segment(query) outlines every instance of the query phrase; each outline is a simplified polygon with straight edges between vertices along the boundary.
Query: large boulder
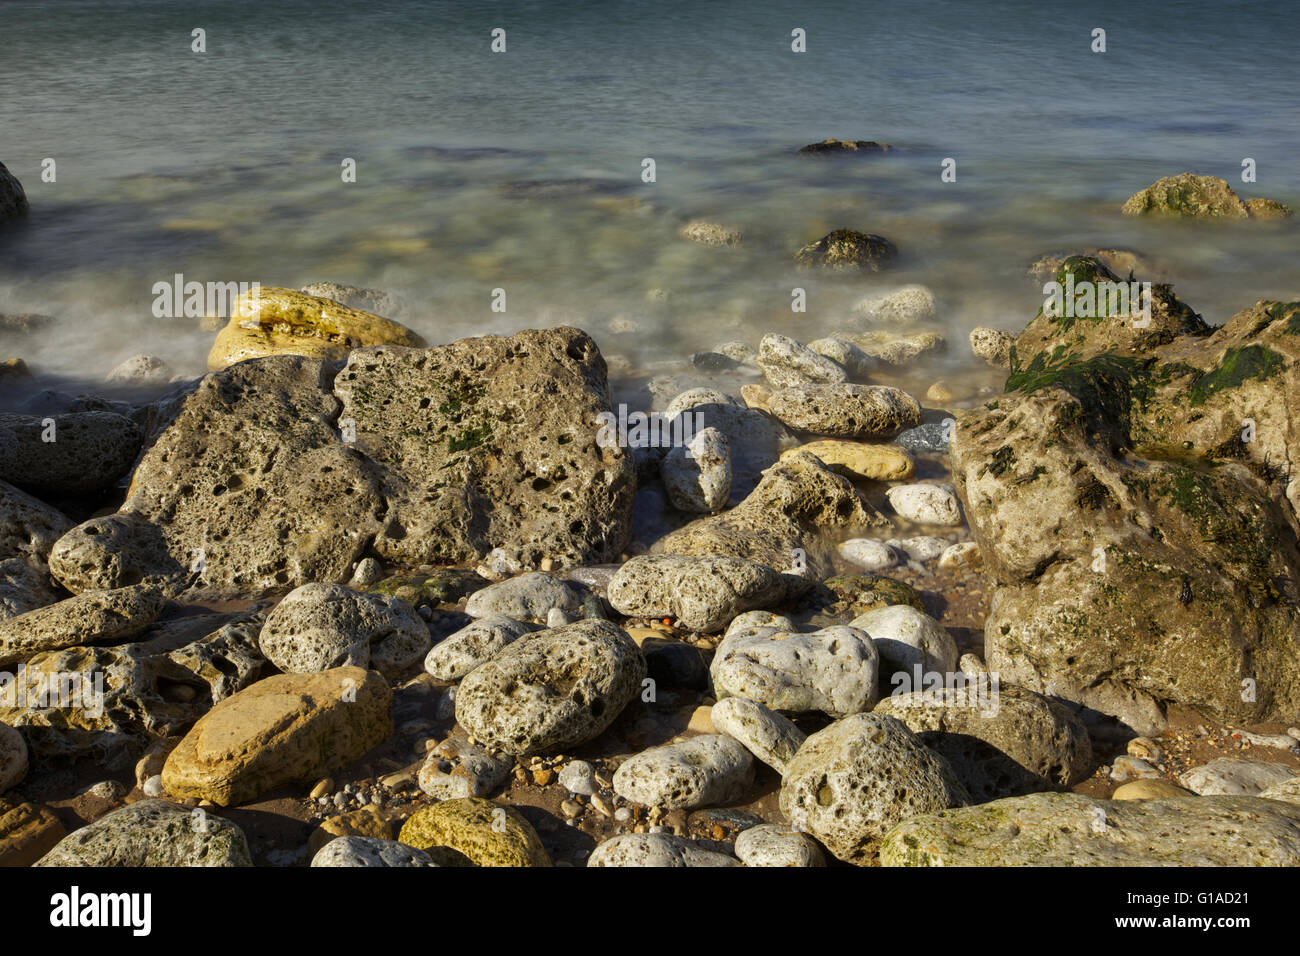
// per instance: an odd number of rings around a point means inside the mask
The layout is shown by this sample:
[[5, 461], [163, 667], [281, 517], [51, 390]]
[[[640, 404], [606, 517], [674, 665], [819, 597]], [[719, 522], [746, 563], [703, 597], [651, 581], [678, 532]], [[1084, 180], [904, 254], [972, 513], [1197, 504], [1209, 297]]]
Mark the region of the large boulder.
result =
[[128, 472], [140, 450], [143, 434], [140, 428], [127, 417], [108, 411], [89, 410], [49, 416], [19, 414], [0, 414], [0, 478], [33, 493], [52, 495], [72, 495], [92, 493], [108, 487]]
[[402, 565], [460, 563], [502, 547], [521, 568], [537, 568], [545, 557], [560, 567], [617, 559], [628, 539], [635, 482], [631, 456], [620, 446], [599, 441], [602, 414], [609, 412], [605, 363], [592, 339], [576, 329], [558, 328], [468, 339], [425, 350], [382, 348], [356, 350], [334, 384], [343, 405], [339, 420], [355, 428], [355, 447], [373, 461], [380, 474], [387, 506], [383, 529], [372, 545], [378, 556]]
[[114, 811], [67, 836], [35, 865], [45, 867], [232, 867], [253, 865], [244, 833], [232, 822], [200, 809], [190, 810], [159, 799], [140, 801]]
[[67, 517], [51, 506], [10, 484], [0, 480], [0, 560], [19, 558], [34, 567], [43, 568], [53, 545], [73, 524]]
[[277, 287], [262, 287], [241, 294], [232, 305], [229, 321], [217, 335], [208, 357], [208, 369], [218, 370], [251, 358], [291, 354], [332, 361], [343, 360], [352, 349], [366, 346], [389, 345], [417, 347], [425, 344], [419, 336], [402, 325], [374, 314], [346, 306], [335, 300]]
[[0, 621], [0, 667], [21, 663], [41, 652], [94, 643], [122, 643], [142, 631], [157, 619], [166, 604], [160, 592], [147, 586], [133, 586], [109, 591], [92, 591]]
[[1174, 702], [1229, 722], [1293, 720], [1300, 714], [1300, 662], [1293, 639], [1300, 627], [1300, 426], [1300, 303], [1260, 302], [1211, 334], [1180, 334], [1149, 351], [1133, 354], [1052, 349], [1023, 364], [1016, 348], [1006, 394], [960, 417], [951, 443], [954, 479], [976, 539], [997, 584], [985, 630], [989, 666], [1005, 680], [1115, 714], [1143, 732], [1160, 726], [1159, 708]]
[[470, 672], [463, 680], [456, 696], [456, 719], [473, 737], [496, 749], [515, 755], [563, 752], [595, 738], [606, 729], [640, 690], [647, 666], [639, 648], [624, 631], [604, 620], [586, 620], [524, 636], [509, 644], [492, 659]]
[[0, 223], [26, 215], [29, 210], [29, 204], [22, 186], [18, 179], [0, 162]]
[[161, 775], [165, 790], [173, 797], [207, 799], [222, 807], [248, 801], [278, 786], [317, 779], [342, 768], [392, 736], [392, 695], [387, 683], [378, 673], [354, 667], [343, 667], [306, 675], [291, 674], [269, 677], [222, 701], [201, 719], [168, 756]]
[[1232, 866], [1300, 866], [1300, 806], [1255, 797], [1221, 796], [1112, 802], [1070, 793], [1040, 793], [926, 815], [918, 815], [897, 826], [886, 836], [879, 854], [883, 866]]

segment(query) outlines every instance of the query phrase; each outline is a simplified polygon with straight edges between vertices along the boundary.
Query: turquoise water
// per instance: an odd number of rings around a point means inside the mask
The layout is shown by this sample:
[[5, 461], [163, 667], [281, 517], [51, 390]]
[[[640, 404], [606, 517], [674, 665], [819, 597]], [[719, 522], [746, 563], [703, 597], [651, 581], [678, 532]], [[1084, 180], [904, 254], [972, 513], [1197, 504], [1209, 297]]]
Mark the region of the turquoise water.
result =
[[[1300, 81], [1295, 4], [1054, 4], [1025, 2], [817, 3], [151, 2], [0, 3], [0, 158], [24, 183], [33, 207], [28, 222], [0, 230], [0, 311], [49, 312], [63, 321], [52, 333], [0, 348], [50, 375], [94, 381], [129, 354], [157, 353], [188, 374], [202, 371], [210, 336], [185, 319], [154, 319], [152, 284], [173, 277], [295, 286], [324, 279], [387, 288], [413, 303], [406, 322], [434, 343], [476, 333], [564, 323], [590, 330], [621, 374], [670, 369], [692, 350], [776, 330], [807, 340], [852, 323], [851, 302], [914, 281], [932, 287], [954, 347], [929, 378], [967, 360], [965, 333], [976, 324], [1020, 329], [1043, 298], [1023, 269], [1037, 253], [1086, 245], [1133, 247], [1156, 260], [1181, 297], [1215, 323], [1260, 298], [1300, 298], [1297, 222], [1226, 225], [1132, 221], [1117, 213], [1125, 198], [1160, 177], [1188, 170], [1225, 177], [1244, 197], [1267, 196], [1300, 207]], [[885, 234], [903, 250], [898, 270], [875, 277], [828, 279], [795, 273], [790, 256], [801, 245], [838, 226]], [[796, 156], [797, 147], [829, 136], [883, 140], [900, 148], [883, 156], [825, 160]], [[676, 236], [690, 218], [719, 220], [745, 232], [740, 249], [707, 249]], [[808, 289], [809, 313], [790, 314], [790, 288]], [[1091, 53], [1093, 27], [1107, 29], [1107, 53]], [[1257, 161], [1258, 183], [1241, 183], [1242, 158]], [[793, 28], [807, 30], [807, 54], [790, 52]], [[940, 182], [940, 161], [957, 159], [957, 182]], [[190, 52], [193, 28], [206, 30], [208, 53]], [[490, 32], [506, 29], [506, 53], [490, 53]], [[490, 311], [492, 289], [506, 289], [508, 312]], [[341, 182], [340, 162], [356, 159], [357, 183]], [[57, 183], [40, 181], [44, 158], [57, 160]], [[657, 183], [641, 182], [644, 158], [656, 160]]]

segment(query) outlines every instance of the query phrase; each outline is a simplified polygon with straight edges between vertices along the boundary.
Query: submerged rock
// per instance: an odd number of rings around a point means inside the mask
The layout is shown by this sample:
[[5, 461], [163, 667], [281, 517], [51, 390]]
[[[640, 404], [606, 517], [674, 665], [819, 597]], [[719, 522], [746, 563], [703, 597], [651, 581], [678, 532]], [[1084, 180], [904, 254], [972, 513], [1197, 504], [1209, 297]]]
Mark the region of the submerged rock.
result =
[[[1121, 208], [1124, 215], [1146, 215], [1153, 214], [1197, 218], [1241, 219], [1254, 218], [1253, 211], [1231, 188], [1225, 180], [1215, 177], [1184, 173], [1163, 178], [1128, 199]], [[1272, 203], [1273, 207], [1287, 208], [1277, 203]]]
[[833, 138], [828, 139], [801, 147], [798, 152], [804, 155], [871, 154], [887, 152], [895, 148], [888, 144], [864, 140], [850, 141]]
[[0, 223], [27, 215], [30, 207], [24, 190], [19, 180], [0, 162]]
[[801, 248], [795, 255], [796, 264], [806, 267], [813, 267], [833, 271], [866, 271], [877, 272], [891, 264], [898, 255], [898, 249], [893, 243], [881, 236], [863, 233], [848, 229], [839, 229]]

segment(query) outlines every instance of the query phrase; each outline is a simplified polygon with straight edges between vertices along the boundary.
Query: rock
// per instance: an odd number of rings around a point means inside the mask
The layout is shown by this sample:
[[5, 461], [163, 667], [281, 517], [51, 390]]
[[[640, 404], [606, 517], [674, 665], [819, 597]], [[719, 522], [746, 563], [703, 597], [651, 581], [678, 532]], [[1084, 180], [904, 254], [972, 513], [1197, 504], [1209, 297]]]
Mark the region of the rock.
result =
[[123, 643], [149, 626], [162, 612], [166, 601], [158, 590], [145, 586], [134, 586], [107, 591], [92, 591], [0, 621], [0, 667], [21, 663], [42, 652], [95, 643]]
[[136, 424], [124, 416], [105, 411], [84, 411], [43, 417], [10, 413], [0, 414], [0, 478], [30, 492], [49, 495], [72, 495], [92, 493], [109, 487], [129, 470], [140, 449], [143, 434]]
[[563, 752], [600, 735], [639, 691], [646, 671], [643, 655], [626, 633], [604, 620], [588, 620], [523, 636], [463, 679], [456, 697], [456, 720], [474, 737], [492, 747], [516, 756], [544, 752]]
[[200, 809], [190, 810], [161, 800], [145, 799], [116, 810], [65, 837], [35, 865], [43, 867], [172, 867], [181, 866], [236, 867], [253, 865], [243, 832], [234, 823]]
[[[1293, 777], [1271, 785], [1259, 792], [1259, 797], [1300, 805], [1300, 777]], [[1117, 795], [1114, 799], [1120, 799]]]
[[687, 809], [731, 803], [740, 800], [753, 782], [753, 761], [749, 752], [736, 740], [723, 735], [699, 735], [680, 742], [652, 748], [627, 759], [614, 774], [613, 783], [614, 792], [631, 802], [674, 809]]
[[771, 413], [791, 428], [839, 438], [880, 438], [889, 437], [920, 422], [920, 406], [910, 395], [894, 387], [848, 384], [795, 387], [774, 391], [769, 402]]
[[26, 742], [18, 731], [4, 723], [0, 723], [0, 795], [16, 786], [25, 778], [28, 768], [28, 752]]
[[1208, 764], [1190, 769], [1181, 774], [1178, 779], [1181, 784], [1201, 796], [1222, 795], [1255, 796], [1272, 786], [1288, 781], [1299, 775], [1296, 770], [1280, 764], [1229, 757], [1223, 757], [1212, 761]]
[[755, 701], [739, 697], [728, 697], [719, 701], [711, 708], [710, 718], [718, 733], [724, 734], [740, 742], [754, 756], [780, 773], [784, 773], [788, 763], [806, 739], [806, 735], [788, 719]]
[[793, 620], [784, 615], [768, 611], [748, 611], [734, 617], [727, 628], [724, 636], [728, 636], [741, 630], [763, 627], [776, 627], [793, 633], [798, 629]]
[[913, 536], [903, 539], [890, 539], [887, 544], [905, 557], [906, 560], [923, 563], [933, 560], [941, 555], [948, 548], [948, 542], [943, 539], [931, 536]]
[[278, 786], [313, 780], [343, 767], [392, 735], [391, 693], [386, 682], [375, 672], [353, 667], [343, 667], [312, 674], [282, 674], [261, 680], [220, 703], [200, 719], [168, 757], [162, 774], [167, 792], [175, 798], [198, 797], [222, 806], [247, 802]]
[[1112, 272], [1122, 276], [1137, 275], [1154, 278], [1156, 274], [1166, 271], [1145, 255], [1134, 250], [1115, 248], [1089, 248], [1072, 252], [1057, 251], [1039, 256], [1029, 265], [1026, 273], [1030, 278], [1043, 282], [1053, 279], [1066, 261], [1074, 255], [1096, 259]]
[[467, 339], [426, 350], [379, 348], [355, 350], [333, 385], [343, 404], [338, 420], [355, 422], [355, 449], [372, 461], [382, 480], [388, 511], [372, 547], [375, 556], [394, 565], [457, 564], [480, 559], [499, 548], [522, 570], [536, 569], [545, 557], [557, 568], [616, 560], [627, 545], [635, 486], [633, 462], [610, 423], [605, 362], [591, 337], [575, 329], [565, 327]]
[[48, 574], [19, 558], [0, 559], [0, 622], [59, 601], [59, 595], [51, 585]]
[[[414, 572], [393, 575], [379, 581], [368, 588], [372, 591], [399, 598], [418, 610], [424, 608], [435, 608], [439, 605], [457, 603], [460, 599], [487, 587], [489, 581], [472, 570], [457, 568], [439, 568], [429, 573]], [[373, 559], [363, 559], [362, 564]]]
[[662, 868], [738, 866], [738, 861], [731, 856], [702, 848], [690, 840], [666, 834], [644, 834], [630, 833], [613, 837], [600, 844], [592, 853], [587, 863], [587, 867], [647, 867]]
[[784, 459], [767, 470], [756, 489], [739, 505], [722, 514], [701, 518], [658, 540], [651, 549], [655, 554], [684, 555], [728, 555], [765, 565], [785, 575], [787, 590], [793, 594], [806, 588], [808, 581], [830, 573], [832, 566], [830, 547], [822, 538], [831, 529], [863, 529], [888, 524], [845, 479], [832, 473], [813, 456], [802, 455]]
[[169, 365], [163, 360], [154, 356], [140, 354], [127, 359], [116, 366], [107, 374], [105, 381], [111, 384], [144, 385], [153, 385], [166, 384], [174, 379], [175, 374]]
[[890, 481], [910, 479], [914, 475], [915, 464], [911, 455], [899, 446], [887, 444], [873, 444], [836, 439], [822, 439], [805, 444], [782, 454], [783, 460], [799, 453], [811, 454], [821, 460], [829, 470], [853, 480], [867, 480]]
[[[366, 288], [326, 281], [313, 283], [303, 287], [299, 291], [307, 296], [331, 300], [353, 310], [358, 310], [380, 316], [396, 316], [406, 312], [406, 305], [399, 297], [380, 289]], [[365, 344], [382, 344], [374, 342]]]
[[899, 556], [891, 546], [877, 540], [865, 538], [855, 538], [844, 541], [839, 547], [839, 553], [846, 560], [858, 566], [871, 570], [884, 570], [899, 563]]
[[1245, 199], [1245, 204], [1252, 220], [1273, 220], [1289, 218], [1295, 213], [1290, 207], [1273, 200], [1260, 198]]
[[709, 689], [710, 683], [708, 668], [699, 649], [677, 638], [660, 638], [652, 636], [638, 642], [646, 659], [647, 675], [659, 687], [705, 692]]
[[640, 555], [625, 563], [610, 582], [607, 600], [619, 613], [631, 617], [675, 617], [683, 627], [695, 632], [708, 633], [720, 631], [738, 614], [780, 603], [785, 597], [786, 587], [780, 574], [766, 566], [739, 558], [711, 556]]
[[799, 154], [820, 156], [829, 155], [852, 154], [875, 154], [889, 151], [895, 148], [888, 144], [872, 141], [849, 141], [832, 138], [823, 141], [807, 145], [798, 150]]
[[[853, 342], [841, 338], [827, 337], [811, 341], [806, 345], [809, 350], [843, 367], [849, 377], [866, 377], [872, 374], [879, 363]], [[792, 385], [807, 384], [809, 382], [787, 379], [784, 383], [769, 377], [774, 384], [788, 384]]]
[[1143, 759], [1126, 755], [1121, 755], [1115, 759], [1110, 770], [1109, 776], [1112, 782], [1123, 783], [1135, 779], [1154, 778], [1160, 775], [1159, 771], [1151, 764]]
[[729, 358], [739, 364], [755, 365], [757, 361], [757, 350], [745, 342], [732, 341], [719, 344], [715, 347], [714, 351]]
[[680, 230], [679, 235], [686, 239], [710, 246], [735, 246], [740, 244], [742, 236], [740, 231], [717, 223], [700, 220], [695, 220], [688, 223]]
[[535, 629], [534, 626], [497, 615], [487, 615], [476, 620], [452, 634], [431, 649], [425, 659], [425, 671], [440, 680], [458, 681], [477, 667], [490, 660], [509, 644]]
[[424, 850], [439, 847], [447, 847], [462, 854], [477, 866], [497, 867], [522, 866], [550, 866], [551, 862], [534, 829], [516, 808], [497, 805], [485, 799], [469, 798], [448, 800], [420, 809], [405, 822], [399, 837], [402, 843]]
[[890, 331], [876, 330], [865, 332], [839, 331], [836, 335], [856, 345], [868, 358], [877, 364], [881, 362], [894, 366], [909, 365], [921, 356], [945, 350], [947, 346], [946, 339], [941, 333], [930, 331], [901, 335]]
[[908, 285], [886, 295], [861, 300], [854, 307], [854, 311], [873, 320], [899, 325], [934, 320], [936, 316], [935, 297], [929, 289], [920, 285]]
[[945, 675], [956, 670], [958, 656], [955, 642], [947, 630], [930, 616], [907, 605], [897, 605], [869, 611], [853, 620], [849, 626], [863, 632], [869, 637], [880, 657], [880, 669], [883, 676], [892, 682], [896, 673], [901, 671], [911, 677], [918, 666], [923, 674], [931, 673]]
[[1126, 215], [1160, 214], [1194, 218], [1218, 218], [1245, 219], [1251, 216], [1246, 205], [1233, 191], [1225, 180], [1215, 177], [1185, 173], [1170, 177], [1165, 177], [1129, 198], [1120, 210]]
[[[1115, 801], [1138, 800], [1159, 800], [1183, 797], [1195, 797], [1193, 793], [1162, 778], [1150, 778], [1136, 780], [1123, 784], [1116, 788], [1110, 798]], [[1267, 796], [1265, 792], [1260, 796]]]
[[941, 570], [977, 569], [983, 567], [983, 558], [978, 544], [971, 541], [957, 543], [945, 548], [939, 558], [938, 565]]
[[919, 689], [895, 694], [881, 701], [873, 712], [893, 716], [906, 724], [922, 743], [946, 759], [976, 802], [1078, 784], [1092, 773], [1094, 764], [1090, 737], [1082, 724], [1066, 706], [1013, 685], [990, 684], [986, 681], [937, 693]]
[[1039, 793], [926, 816], [916, 816], [891, 830], [881, 848], [880, 859], [883, 866], [1293, 866], [1300, 863], [1300, 807], [1249, 797], [1215, 797], [1112, 802], [1070, 793]]
[[166, 594], [177, 594], [184, 590], [191, 569], [174, 557], [166, 535], [159, 526], [136, 514], [118, 513], [93, 518], [69, 530], [55, 542], [49, 556], [50, 575], [64, 587], [76, 594], [140, 585], [156, 587]]
[[66, 830], [56, 814], [49, 808], [18, 800], [10, 800], [0, 797], [0, 868], [11, 867], [29, 867], [45, 855], [66, 836]]
[[379, 594], [363, 594], [338, 585], [306, 584], [287, 594], [269, 615], [258, 639], [261, 652], [283, 672], [305, 674], [346, 666], [375, 669], [392, 680], [421, 659], [431, 646], [428, 627], [408, 603]]
[[798, 387], [803, 385], [843, 383], [847, 377], [845, 369], [837, 363], [817, 353], [788, 336], [772, 333], [764, 336], [760, 342], [758, 363], [769, 383], [778, 388]]
[[53, 545], [72, 525], [71, 521], [59, 511], [8, 483], [0, 481], [0, 560], [18, 558], [37, 570], [42, 569]]
[[914, 523], [949, 526], [962, 525], [962, 513], [958, 498], [952, 486], [947, 485], [918, 483], [892, 487], [885, 493], [889, 503], [900, 516]]
[[924, 604], [915, 589], [904, 582], [879, 574], [866, 573], [837, 575], [818, 584], [798, 606], [796, 618], [810, 627], [822, 627], [830, 625], [848, 625], [853, 619], [870, 610], [897, 605], [909, 605], [923, 612]]
[[[308, 855], [314, 855], [335, 839], [342, 837], [363, 837], [382, 840], [391, 840], [395, 835], [392, 823], [381, 817], [375, 806], [368, 806], [361, 809], [328, 817], [309, 837], [306, 848]], [[335, 797], [335, 805], [341, 809], [347, 805], [347, 792], [340, 791]]]
[[682, 511], [697, 513], [712, 513], [723, 509], [729, 500], [732, 481], [732, 473], [729, 441], [724, 433], [714, 428], [706, 428], [694, 436], [688, 444], [671, 448], [662, 461], [661, 474], [666, 491], [674, 507]]
[[541, 572], [531, 572], [489, 586], [470, 595], [466, 603], [466, 613], [476, 617], [504, 617], [518, 620], [545, 621], [550, 610], [557, 608], [563, 611], [577, 613], [582, 609], [583, 597], [581, 590], [573, 584]]
[[420, 850], [396, 841], [358, 836], [347, 836], [334, 839], [318, 851], [312, 858], [310, 867], [431, 867], [436, 865], [428, 855]]
[[796, 264], [806, 268], [814, 267], [834, 271], [852, 270], [877, 272], [891, 264], [898, 256], [897, 246], [881, 236], [840, 228], [801, 248], [795, 255]]
[[208, 369], [215, 371], [249, 359], [278, 355], [295, 355], [332, 362], [346, 359], [351, 350], [368, 346], [390, 345], [419, 347], [425, 344], [420, 337], [400, 324], [371, 313], [348, 307], [332, 300], [278, 287], [261, 287], [239, 295], [232, 306], [229, 321], [218, 333], [208, 357]]
[[27, 215], [30, 207], [21, 182], [0, 162], [0, 223]]
[[761, 824], [744, 830], [737, 836], [735, 844], [736, 855], [747, 867], [820, 867], [826, 864], [819, 845], [802, 833], [782, 824]]
[[585, 796], [591, 796], [597, 791], [594, 776], [594, 769], [590, 763], [580, 760], [574, 760], [566, 763], [559, 773], [559, 782], [569, 793]]
[[816, 837], [836, 858], [859, 865], [870, 863], [882, 838], [895, 824], [915, 816], [966, 804], [969, 796], [946, 761], [929, 750], [899, 721], [887, 715], [857, 714], [845, 718], [810, 736], [787, 766], [780, 793], [780, 809], [795, 827]]
[[[1163, 707], [1174, 703], [1230, 724], [1291, 720], [1300, 709], [1300, 660], [1291, 652], [1300, 625], [1300, 554], [1295, 526], [1300, 490], [1292, 465], [1300, 446], [1292, 430], [1297, 414], [1300, 305], [1260, 302], [1213, 332], [1166, 328], [1167, 344], [1134, 341], [1136, 352], [1116, 350], [1107, 322], [1076, 321], [1063, 336], [1082, 336], [1083, 342], [1042, 353], [1036, 336], [1023, 357], [1018, 343], [1006, 394], [963, 414], [954, 431], [953, 474], [971, 528], [996, 585], [985, 630], [989, 666], [1006, 680], [1124, 718], [1140, 733], [1160, 727]], [[1244, 680], [1254, 681], [1254, 694], [1242, 694]]]
[[718, 696], [731, 695], [756, 701], [775, 711], [820, 711], [836, 718], [870, 709], [877, 699], [878, 652], [866, 634], [852, 627], [833, 626], [808, 634], [795, 634], [773, 627], [748, 628], [730, 633], [718, 646], [710, 669]]
[[431, 750], [418, 774], [418, 782], [421, 790], [439, 800], [470, 797], [485, 797], [507, 780], [514, 765], [514, 759], [491, 750], [469, 739], [466, 734], [458, 732], [444, 740]]
[[[114, 768], [134, 762], [142, 750], [160, 738], [182, 735], [211, 706], [255, 681], [264, 662], [255, 642], [262, 620], [256, 613], [194, 615], [152, 625], [136, 642], [109, 647], [89, 646], [36, 654], [26, 662], [24, 677], [0, 703], [0, 719], [21, 727], [33, 752], [48, 760], [90, 758], [101, 766]], [[46, 693], [55, 686], [63, 697]]]
[[977, 327], [970, 332], [969, 341], [973, 354], [995, 368], [1007, 368], [1010, 363], [1010, 350], [1015, 341], [1015, 336], [1003, 331], [985, 327]]
[[948, 452], [951, 430], [951, 425], [940, 422], [936, 423], [926, 423], [900, 432], [895, 438], [895, 442], [907, 451], [914, 453], [938, 453], [943, 454]]

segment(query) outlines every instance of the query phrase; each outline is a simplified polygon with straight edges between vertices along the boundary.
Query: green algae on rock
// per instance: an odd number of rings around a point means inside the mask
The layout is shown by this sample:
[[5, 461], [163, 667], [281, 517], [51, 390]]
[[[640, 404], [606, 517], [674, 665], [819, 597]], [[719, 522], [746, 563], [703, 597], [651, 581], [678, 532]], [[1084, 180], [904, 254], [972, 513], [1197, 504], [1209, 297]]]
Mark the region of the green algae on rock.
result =
[[403, 824], [399, 836], [400, 843], [433, 853], [439, 848], [449, 848], [480, 867], [551, 866], [551, 861], [536, 832], [519, 811], [512, 807], [502, 806], [484, 798], [462, 798], [448, 800], [420, 809]]

